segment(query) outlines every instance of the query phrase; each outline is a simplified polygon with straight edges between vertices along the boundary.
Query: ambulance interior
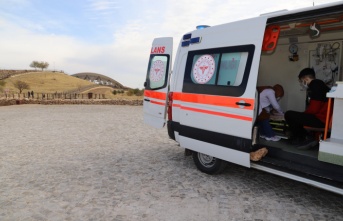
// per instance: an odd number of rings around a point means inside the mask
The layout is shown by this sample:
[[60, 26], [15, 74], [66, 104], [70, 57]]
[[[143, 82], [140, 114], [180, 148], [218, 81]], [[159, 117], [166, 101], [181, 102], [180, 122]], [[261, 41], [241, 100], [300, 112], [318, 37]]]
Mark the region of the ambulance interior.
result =
[[[262, 51], [257, 86], [272, 86], [276, 84], [282, 85], [285, 93], [283, 98], [279, 102], [284, 112], [288, 110], [304, 111], [306, 107], [307, 91], [301, 85], [298, 80], [298, 75], [301, 70], [308, 67], [313, 68], [316, 73], [316, 78], [322, 80], [331, 88], [338, 81], [342, 81], [343, 77], [341, 63], [342, 65], [343, 23], [343, 13], [332, 16], [319, 17], [299, 20], [280, 21], [275, 23], [270, 23], [266, 26], [272, 26], [279, 27], [279, 35], [274, 49], [269, 51]], [[269, 147], [269, 159], [273, 157], [276, 158], [282, 155], [290, 159], [299, 158], [299, 161], [312, 158], [317, 161], [318, 155], [318, 146], [312, 148], [307, 150], [301, 150], [292, 145], [286, 140], [287, 134], [287, 125], [281, 121], [273, 127], [276, 133], [286, 138], [276, 142], [268, 141], [258, 138], [258, 146], [264, 146]], [[264, 160], [268, 161], [268, 158]]]

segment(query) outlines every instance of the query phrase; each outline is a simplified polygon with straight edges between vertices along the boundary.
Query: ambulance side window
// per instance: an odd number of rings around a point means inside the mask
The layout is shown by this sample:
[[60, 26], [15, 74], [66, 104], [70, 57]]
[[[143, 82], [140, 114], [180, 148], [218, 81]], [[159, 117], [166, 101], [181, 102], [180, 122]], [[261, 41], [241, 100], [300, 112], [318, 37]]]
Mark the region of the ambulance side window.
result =
[[244, 71], [246, 65], [248, 54], [247, 52], [240, 52], [236, 53], [223, 53], [221, 59], [221, 65], [219, 71], [219, 76], [217, 85], [230, 86], [239, 86], [242, 82]]
[[218, 95], [241, 96], [245, 91], [250, 70], [254, 51], [254, 45], [244, 45], [242, 46], [228, 47], [224, 48], [210, 49], [195, 51], [190, 51], [188, 54], [184, 78], [183, 92]]
[[156, 90], [159, 89], [163, 88], [167, 86], [168, 75], [169, 59], [169, 55], [151, 55], [148, 68], [147, 75], [147, 79], [148, 85], [147, 83], [146, 89]]
[[196, 84], [200, 84], [215, 85], [216, 83], [216, 76], [217, 72], [216, 70], [218, 66], [220, 55], [221, 54], [213, 54], [209, 55], [205, 54], [201, 54], [199, 55], [194, 55], [193, 60], [192, 71], [191, 76], [192, 82]]

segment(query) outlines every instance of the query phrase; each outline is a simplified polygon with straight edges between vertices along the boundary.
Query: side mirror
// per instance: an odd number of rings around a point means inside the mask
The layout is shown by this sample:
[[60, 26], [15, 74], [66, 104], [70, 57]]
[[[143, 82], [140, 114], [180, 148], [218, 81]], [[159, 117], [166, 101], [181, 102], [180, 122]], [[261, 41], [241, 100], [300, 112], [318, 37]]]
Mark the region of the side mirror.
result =
[[144, 87], [148, 86], [147, 85], [147, 82], [144, 82]]

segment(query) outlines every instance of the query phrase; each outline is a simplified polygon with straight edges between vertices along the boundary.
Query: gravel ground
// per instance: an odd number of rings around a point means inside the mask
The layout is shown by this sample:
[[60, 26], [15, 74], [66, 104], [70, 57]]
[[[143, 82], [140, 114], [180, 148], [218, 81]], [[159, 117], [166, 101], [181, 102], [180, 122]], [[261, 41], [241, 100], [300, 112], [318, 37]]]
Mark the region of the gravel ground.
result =
[[1, 134], [0, 153], [0, 220], [168, 220], [277, 220], [343, 220], [343, 197], [338, 195], [297, 182], [258, 171], [234, 165], [230, 165], [222, 174], [211, 176], [201, 173], [195, 168], [191, 157], [185, 157], [182, 149], [173, 141], [168, 138], [166, 130], [156, 130], [143, 124], [142, 113], [142, 106], [60, 105], [60, 106], [28, 105], [12, 106], [0, 107], [0, 130]]

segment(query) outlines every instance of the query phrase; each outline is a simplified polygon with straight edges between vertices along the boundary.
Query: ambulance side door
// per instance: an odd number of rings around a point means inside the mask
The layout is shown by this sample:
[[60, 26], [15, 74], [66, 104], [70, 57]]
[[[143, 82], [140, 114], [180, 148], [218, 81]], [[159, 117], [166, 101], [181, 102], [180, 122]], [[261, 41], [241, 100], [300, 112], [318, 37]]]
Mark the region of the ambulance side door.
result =
[[266, 18], [255, 18], [252, 19], [216, 27], [193, 33], [192, 38], [202, 39], [198, 44], [190, 45], [184, 75], [182, 92], [179, 97], [181, 103], [180, 108], [180, 120], [179, 133], [181, 146], [192, 150], [234, 163], [250, 167], [250, 154], [252, 143], [252, 130], [254, 123], [254, 113], [257, 78], [264, 34], [266, 23]]
[[171, 67], [173, 44], [173, 38], [169, 37], [165, 37], [163, 38], [158, 38], [154, 39], [152, 46], [146, 77], [146, 80], [144, 84], [145, 89], [144, 94], [143, 108], [144, 114], [144, 122], [147, 124], [156, 128], [163, 128], [165, 124], [166, 120], [167, 96], [169, 84], [169, 79], [171, 71]]

